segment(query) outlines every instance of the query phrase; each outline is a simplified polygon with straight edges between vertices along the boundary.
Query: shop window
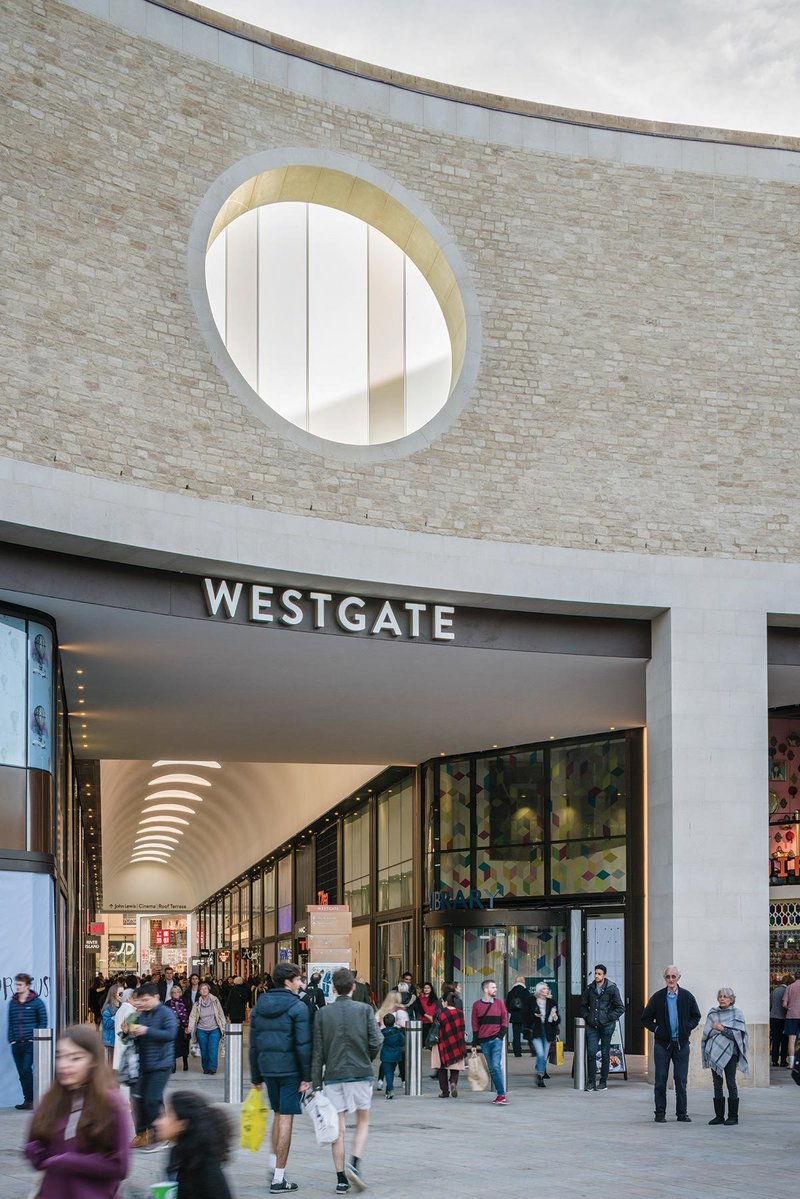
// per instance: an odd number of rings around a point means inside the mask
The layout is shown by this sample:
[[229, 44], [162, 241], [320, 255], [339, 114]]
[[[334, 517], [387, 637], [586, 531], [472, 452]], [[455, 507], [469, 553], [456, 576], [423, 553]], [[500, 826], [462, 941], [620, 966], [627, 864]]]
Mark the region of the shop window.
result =
[[625, 891], [627, 882], [626, 867], [626, 838], [609, 838], [603, 840], [554, 843], [551, 850], [551, 888], [554, 894], [586, 894]]
[[249, 921], [250, 913], [250, 880], [242, 884], [239, 891], [240, 917], [240, 922], [243, 923]]
[[471, 804], [470, 763], [466, 760], [441, 763], [439, 770], [439, 786], [438, 795], [439, 817], [439, 847], [442, 852], [470, 848]]
[[265, 939], [273, 938], [276, 933], [276, 915], [275, 872], [274, 867], [264, 871], [262, 876], [263, 894], [263, 935]]
[[369, 808], [365, 807], [360, 811], [346, 817], [344, 821], [344, 902], [349, 905], [354, 917], [369, 915], [371, 910], [370, 899], [370, 824]]
[[469, 851], [461, 852], [443, 853], [439, 855], [438, 866], [438, 879], [435, 878], [435, 885], [433, 889], [451, 892], [465, 891], [471, 888], [472, 884], [471, 877], [472, 855]]
[[551, 756], [551, 836], [553, 841], [615, 837], [624, 836], [626, 831], [626, 797], [625, 742], [622, 737], [605, 741], [589, 742], [553, 749]]
[[403, 973], [407, 971], [414, 971], [413, 938], [413, 920], [407, 919], [379, 925], [377, 930], [378, 966], [380, 981], [380, 996], [382, 1000], [389, 990], [396, 988]]
[[378, 841], [378, 911], [411, 906], [413, 899], [413, 784], [410, 777], [397, 786], [379, 796], [377, 803]]
[[280, 859], [277, 865], [278, 873], [278, 882], [277, 886], [278, 896], [277, 906], [278, 910], [278, 934], [292, 932], [293, 915], [292, 896], [293, 885], [292, 854], [287, 854], [284, 858]]

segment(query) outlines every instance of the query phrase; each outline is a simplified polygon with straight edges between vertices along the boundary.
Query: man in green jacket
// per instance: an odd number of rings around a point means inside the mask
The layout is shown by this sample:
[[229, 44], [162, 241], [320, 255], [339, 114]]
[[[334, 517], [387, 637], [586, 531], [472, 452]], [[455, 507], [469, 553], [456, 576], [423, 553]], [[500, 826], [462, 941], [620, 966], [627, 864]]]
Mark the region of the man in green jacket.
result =
[[[352, 1188], [363, 1190], [365, 1185], [361, 1171], [361, 1161], [368, 1134], [369, 1112], [372, 1096], [373, 1068], [372, 1063], [381, 1046], [381, 1035], [371, 1006], [354, 1002], [352, 997], [356, 983], [354, 972], [342, 967], [333, 974], [332, 983], [337, 995], [336, 1001], [318, 1012], [314, 1022], [312, 1068], [312, 1087], [320, 1091], [324, 1080], [325, 1094], [339, 1113], [339, 1136], [332, 1146], [333, 1161], [337, 1176], [336, 1194], [344, 1194]], [[354, 1111], [357, 1116], [350, 1163], [345, 1166], [345, 1113]]]

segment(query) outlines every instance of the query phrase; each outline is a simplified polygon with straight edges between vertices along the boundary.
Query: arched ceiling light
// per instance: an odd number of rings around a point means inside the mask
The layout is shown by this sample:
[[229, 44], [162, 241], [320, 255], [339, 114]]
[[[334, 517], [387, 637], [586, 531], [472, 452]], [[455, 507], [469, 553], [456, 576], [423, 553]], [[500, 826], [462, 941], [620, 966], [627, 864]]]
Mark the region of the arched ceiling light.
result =
[[154, 857], [143, 857], [132, 859], [130, 864], [139, 864], [145, 862], [155, 862], [163, 865], [168, 864], [167, 860]]
[[134, 851], [131, 856], [131, 860], [134, 860], [139, 857], [151, 857], [160, 858], [166, 861], [170, 859], [170, 853], [167, 851], [160, 851], [153, 849], [145, 849]]
[[180, 812], [193, 815], [196, 810], [187, 806], [178, 804], [162, 803], [157, 803], [142, 810], [143, 814], [151, 812]]
[[221, 763], [213, 761], [179, 760], [158, 760], [152, 764], [154, 768], [173, 766], [189, 766], [202, 767], [214, 769], [221, 769]]
[[182, 773], [172, 773], [170, 774], [162, 775], [150, 781], [147, 786], [185, 784], [206, 787], [211, 787], [211, 782], [197, 775]]
[[166, 852], [171, 853], [174, 851], [172, 846], [168, 846], [158, 842], [153, 842], [146, 841], [142, 842], [136, 842], [133, 847], [132, 852], [136, 853], [153, 851], [158, 852]]
[[147, 832], [136, 836], [136, 841], [146, 841], [156, 843], [156, 842], [164, 844], [175, 845], [179, 844], [178, 838], [172, 836], [168, 836], [161, 834], [154, 834]]
[[203, 802], [203, 797], [192, 792], [184, 790], [171, 788], [155, 792], [145, 797], [147, 802], [158, 799], [168, 799], [172, 798]]
[[173, 816], [166, 816], [160, 815], [146, 818], [139, 821], [139, 825], [144, 825], [160, 823], [183, 825], [188, 827], [189, 822], [181, 817]]
[[184, 836], [184, 831], [171, 825], [158, 824], [148, 828], [138, 830], [140, 834], [151, 833], [166, 833], [171, 835], [180, 836]]

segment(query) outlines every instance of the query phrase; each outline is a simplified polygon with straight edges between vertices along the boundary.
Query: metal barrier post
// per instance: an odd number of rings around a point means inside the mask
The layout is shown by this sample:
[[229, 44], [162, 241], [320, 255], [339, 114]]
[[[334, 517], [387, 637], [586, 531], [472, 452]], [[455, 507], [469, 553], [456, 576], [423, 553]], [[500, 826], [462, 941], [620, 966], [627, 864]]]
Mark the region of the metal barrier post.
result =
[[54, 1069], [53, 1051], [54, 1039], [54, 1030], [46, 1028], [35, 1028], [33, 1038], [33, 1099], [34, 1107], [38, 1107], [40, 1100], [50, 1087], [53, 1081]]
[[243, 1100], [243, 1027], [241, 1023], [226, 1024], [225, 1033], [224, 1102], [230, 1104], [240, 1104]]
[[586, 1082], [586, 1023], [584, 1018], [576, 1017], [575, 1024], [574, 1057], [573, 1064], [573, 1089], [581, 1091], [585, 1090]]
[[422, 1064], [423, 1022], [418, 1020], [409, 1020], [406, 1032], [405, 1079], [405, 1095], [420, 1096], [422, 1092]]

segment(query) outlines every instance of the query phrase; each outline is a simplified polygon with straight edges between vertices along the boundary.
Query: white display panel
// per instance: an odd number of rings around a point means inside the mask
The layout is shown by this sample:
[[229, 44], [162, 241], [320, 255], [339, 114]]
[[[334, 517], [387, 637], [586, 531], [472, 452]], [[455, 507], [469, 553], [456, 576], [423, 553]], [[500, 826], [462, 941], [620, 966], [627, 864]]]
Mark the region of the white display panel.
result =
[[14, 919], [0, 919], [0, 1023], [3, 1033], [0, 1043], [0, 1107], [12, 1107], [23, 1100], [10, 1045], [6, 1039], [9, 1003], [14, 992], [14, 975], [22, 971], [33, 977], [33, 988], [42, 999], [48, 1011], [48, 1025], [52, 1027], [53, 1015], [57, 1010], [55, 990], [54, 915], [53, 881], [46, 875], [12, 871], [0, 872], [0, 913], [14, 913]]
[[27, 637], [25, 620], [3, 615], [0, 619], [0, 765], [26, 766], [27, 657]]

